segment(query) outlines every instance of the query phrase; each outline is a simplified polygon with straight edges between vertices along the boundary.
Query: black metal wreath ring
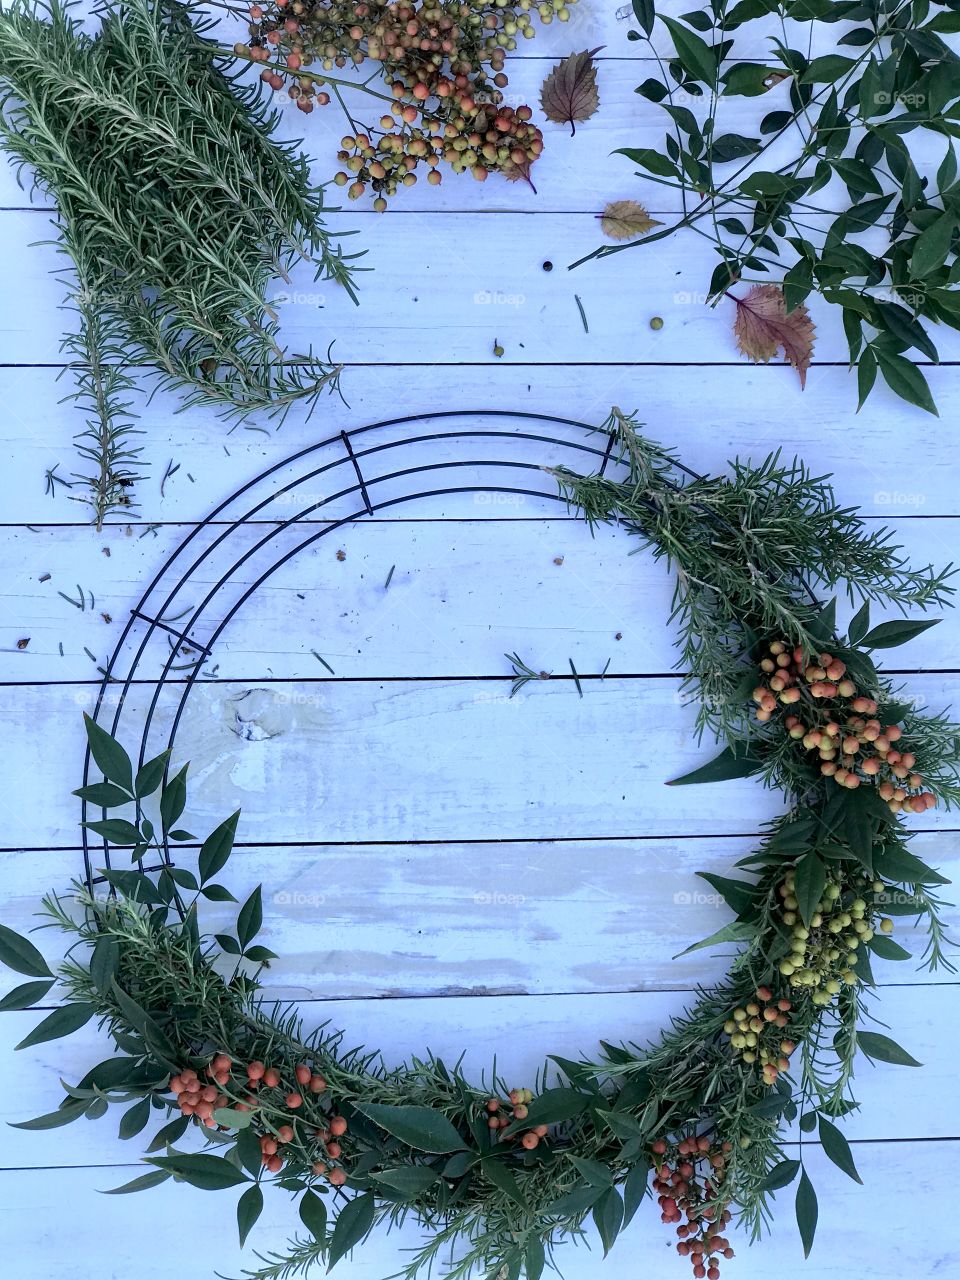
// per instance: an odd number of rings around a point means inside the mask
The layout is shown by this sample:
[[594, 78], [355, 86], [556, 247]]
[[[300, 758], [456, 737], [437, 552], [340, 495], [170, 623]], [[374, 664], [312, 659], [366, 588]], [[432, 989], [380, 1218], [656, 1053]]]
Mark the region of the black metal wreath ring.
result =
[[[196, 525], [162, 565], [131, 614], [106, 668], [93, 715], [112, 735], [134, 742], [138, 732], [121, 723], [130, 687], [145, 680], [140, 667], [145, 662], [160, 662], [160, 675], [145, 677], [155, 687], [140, 731], [139, 764], [165, 747], [173, 747], [187, 699], [225, 628], [258, 588], [289, 560], [327, 535], [366, 516], [421, 499], [471, 493], [503, 494], [565, 502], [542, 467], [562, 463], [583, 471], [584, 454], [600, 472], [609, 464], [614, 437], [597, 438], [596, 428], [580, 421], [532, 413], [494, 410], [463, 410], [398, 417], [333, 435], [286, 458], [237, 490]], [[166, 743], [149, 748], [151, 730], [162, 690], [170, 683], [181, 687]], [[109, 848], [82, 828], [85, 881], [91, 893], [104, 880], [93, 865], [111, 868]], [[458, 457], [396, 469], [399, 453], [456, 440]], [[296, 504], [298, 488], [325, 476], [335, 482], [344, 467], [349, 483], [310, 502], [290, 516], [284, 508]], [[538, 445], [544, 454], [535, 461], [508, 457], [460, 456], [469, 444], [480, 454], [504, 442]], [[458, 423], [464, 420], [493, 420], [497, 427], [438, 431], [394, 436], [394, 431], [418, 423]], [[423, 475], [473, 469], [470, 483], [408, 490], [410, 483]], [[227, 548], [237, 532], [264, 524], [264, 534], [238, 556]], [[199, 569], [215, 578], [198, 605], [182, 606]], [[234, 576], [246, 564], [255, 570], [254, 580], [233, 596]], [[530, 487], [497, 483], [507, 471], [529, 472]], [[570, 439], [522, 429], [537, 422], [565, 429]], [[359, 504], [344, 514], [324, 518], [321, 513], [343, 499]], [[298, 527], [319, 516], [324, 526], [300, 539]], [[98, 778], [88, 749], [84, 765], [84, 785]], [[184, 650], [201, 655], [182, 679]], [[202, 628], [210, 611], [221, 618], [205, 636]], [[161, 845], [163, 864], [175, 864], [168, 843]], [[374, 460], [386, 462], [391, 469], [372, 474]], [[504, 430], [500, 424], [513, 421], [519, 429]], [[111, 719], [108, 709], [115, 696], [117, 705]]]

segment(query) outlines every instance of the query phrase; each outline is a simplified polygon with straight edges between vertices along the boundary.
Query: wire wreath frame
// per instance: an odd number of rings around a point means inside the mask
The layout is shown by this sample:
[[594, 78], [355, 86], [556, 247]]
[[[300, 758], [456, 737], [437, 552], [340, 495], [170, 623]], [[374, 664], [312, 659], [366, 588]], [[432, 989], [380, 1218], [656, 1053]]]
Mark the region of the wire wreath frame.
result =
[[[397, 417], [330, 436], [281, 460], [235, 491], [192, 528], [159, 569], [132, 611], [109, 661], [97, 695], [92, 718], [114, 736], [136, 743], [137, 734], [124, 718], [131, 688], [143, 682], [154, 686], [139, 732], [138, 766], [165, 747], [173, 748], [188, 698], [227, 627], [256, 591], [289, 561], [334, 532], [379, 513], [424, 499], [483, 494], [542, 499], [565, 506], [567, 502], [543, 467], [591, 460], [600, 473], [619, 465], [613, 454], [614, 435], [604, 441], [593, 424], [531, 412], [480, 409], [447, 411]], [[97, 869], [112, 870], [110, 847], [82, 826], [84, 881], [92, 894], [106, 879]], [[157, 713], [166, 687], [180, 688], [165, 743], [155, 745]], [[445, 442], [474, 447], [477, 456], [431, 461], [429, 455]], [[323, 477], [332, 490], [320, 497], [306, 490], [311, 500], [291, 514], [298, 492]], [[265, 524], [268, 529], [238, 556], [228, 549], [238, 536]], [[139, 867], [146, 872], [176, 865], [168, 840], [162, 838], [162, 861]], [[441, 478], [447, 471], [472, 482], [418, 487], [424, 476]], [[498, 456], [507, 442], [529, 452], [536, 445], [542, 457]], [[184, 606], [193, 588], [207, 579], [196, 575], [214, 576], [198, 604]], [[83, 779], [87, 785], [98, 772], [87, 747]], [[254, 570], [254, 580], [238, 588], [234, 577], [243, 569]], [[456, 429], [415, 432], [410, 427], [448, 423]], [[535, 423], [563, 429], [563, 434], [546, 434], [532, 429]], [[323, 526], [299, 537], [313, 520], [323, 520]], [[520, 472], [528, 484], [502, 483]], [[461, 428], [464, 421], [488, 422], [492, 425]], [[411, 454], [429, 459], [404, 467]], [[88, 819], [88, 802], [82, 801], [82, 821]], [[159, 674], [143, 675], [150, 663]]]

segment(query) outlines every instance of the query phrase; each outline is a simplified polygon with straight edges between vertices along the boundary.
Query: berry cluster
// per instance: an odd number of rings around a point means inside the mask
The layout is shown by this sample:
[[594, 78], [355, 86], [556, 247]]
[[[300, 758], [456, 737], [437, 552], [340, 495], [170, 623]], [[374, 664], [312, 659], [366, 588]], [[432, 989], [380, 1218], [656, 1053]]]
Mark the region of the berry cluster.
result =
[[[492, 1097], [486, 1101], [486, 1109], [488, 1113], [488, 1126], [491, 1131], [505, 1130], [517, 1121], [522, 1121], [528, 1117], [528, 1105], [533, 1099], [533, 1094], [528, 1088], [519, 1088], [511, 1091], [507, 1102]], [[532, 1127], [522, 1134], [520, 1141], [524, 1149], [532, 1150], [539, 1146], [541, 1140], [548, 1133], [548, 1126], [540, 1124]], [[508, 1140], [514, 1139], [515, 1134], [503, 1135]]]
[[812, 1002], [819, 1006], [828, 1006], [844, 986], [854, 986], [858, 979], [852, 967], [857, 961], [858, 948], [875, 937], [875, 923], [882, 933], [893, 932], [893, 921], [888, 918], [877, 920], [876, 913], [862, 894], [868, 891], [879, 893], [885, 888], [882, 882], [872, 882], [863, 877], [856, 880], [853, 887], [844, 893], [837, 881], [828, 881], [807, 928], [799, 917], [794, 871], [789, 871], [777, 890], [783, 902], [783, 923], [791, 928], [790, 954], [779, 963], [779, 971], [793, 987], [810, 988]]
[[875, 717], [879, 706], [873, 698], [860, 695], [843, 662], [827, 652], [808, 659], [801, 647], [791, 648], [787, 641], [775, 640], [759, 665], [765, 679], [753, 691], [757, 720], [765, 724], [782, 708], [796, 706], [798, 713], [785, 716], [785, 731], [807, 752], [816, 754], [821, 775], [852, 791], [867, 781], [875, 785], [893, 813], [909, 810], [918, 814], [936, 805], [935, 795], [923, 789], [923, 778], [915, 769], [916, 755], [896, 748], [904, 733], [898, 725], [884, 725]]
[[[459, 174], [468, 171], [480, 182], [496, 171], [511, 179], [525, 178], [544, 147], [530, 107], [505, 104], [505, 53], [516, 48], [518, 36], [533, 36], [530, 11], [535, 8], [542, 22], [565, 21], [570, 13], [562, 0], [547, 0], [535, 6], [531, 0], [413, 0], [387, 4], [380, 0], [267, 0], [250, 8], [249, 39], [234, 46], [237, 55], [264, 66], [260, 78], [274, 90], [284, 89], [302, 112], [330, 103], [329, 89], [356, 88], [390, 103], [390, 113], [381, 117], [378, 128], [345, 136], [338, 156], [344, 168], [334, 178], [355, 199], [371, 191], [377, 210], [386, 208], [386, 197], [417, 181], [417, 169], [424, 164], [430, 185], [439, 185], [441, 159]], [[334, 68], [361, 66], [368, 58], [381, 65], [388, 93], [380, 93], [331, 75]]]
[[[278, 1173], [285, 1162], [284, 1147], [307, 1136], [303, 1129], [299, 1132], [293, 1123], [275, 1121], [291, 1113], [290, 1120], [296, 1122], [308, 1095], [316, 1098], [327, 1091], [327, 1080], [307, 1063], [296, 1064], [291, 1078], [286, 1079], [279, 1069], [256, 1059], [242, 1067], [225, 1053], [219, 1053], [212, 1058], [204, 1072], [210, 1083], [205, 1084], [193, 1068], [185, 1068], [170, 1078], [169, 1086], [183, 1115], [193, 1116], [207, 1128], [218, 1128], [215, 1111], [222, 1108], [257, 1113], [255, 1124], [264, 1131], [259, 1134], [262, 1163], [269, 1172]], [[337, 1164], [343, 1155], [340, 1140], [346, 1133], [349, 1125], [343, 1116], [333, 1115], [325, 1128], [309, 1128], [310, 1139], [323, 1147], [324, 1160], [313, 1161], [311, 1170], [315, 1176], [325, 1176], [333, 1186], [343, 1186], [348, 1174]]]
[[792, 1007], [791, 1000], [784, 998], [776, 1000], [768, 987], [762, 986], [756, 990], [756, 999], [734, 1009], [730, 1017], [724, 1024], [723, 1030], [730, 1038], [730, 1045], [744, 1062], [751, 1064], [759, 1061], [764, 1082], [771, 1086], [781, 1072], [789, 1069], [789, 1059], [796, 1046], [794, 1041], [782, 1035], [789, 1021], [787, 1016]]
[[705, 1136], [689, 1136], [670, 1146], [662, 1139], [651, 1144], [655, 1168], [653, 1187], [658, 1196], [662, 1223], [677, 1224], [677, 1253], [691, 1260], [695, 1280], [719, 1280], [720, 1258], [733, 1258], [734, 1251], [721, 1229], [731, 1220], [731, 1212], [724, 1204], [722, 1188], [728, 1157], [733, 1145], [728, 1142], [718, 1143]]

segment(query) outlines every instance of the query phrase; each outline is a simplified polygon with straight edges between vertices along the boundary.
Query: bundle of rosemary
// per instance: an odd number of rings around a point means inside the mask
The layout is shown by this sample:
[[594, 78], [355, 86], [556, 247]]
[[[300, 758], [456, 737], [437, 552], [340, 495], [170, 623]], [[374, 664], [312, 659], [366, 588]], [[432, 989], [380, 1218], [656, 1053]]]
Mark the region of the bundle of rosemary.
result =
[[263, 103], [261, 86], [243, 87], [225, 69], [231, 61], [177, 0], [128, 0], [102, 10], [100, 31], [89, 36], [60, 1], [17, 0], [0, 15], [0, 141], [56, 203], [60, 246], [70, 258], [68, 305], [77, 312], [78, 328], [64, 339], [86, 423], [77, 443], [94, 471], [82, 477], [98, 526], [111, 511], [128, 507], [139, 454], [129, 399], [136, 386], [129, 365], [147, 362], [163, 383], [185, 389], [187, 402], [216, 401], [228, 415], [284, 412], [294, 401], [315, 399], [324, 387], [335, 388], [339, 371], [326, 356], [288, 355], [277, 342], [278, 317], [264, 299], [268, 284], [304, 260], [352, 293], [350, 265], [323, 225], [323, 192], [310, 184], [306, 160], [294, 147], [270, 139], [278, 116]]

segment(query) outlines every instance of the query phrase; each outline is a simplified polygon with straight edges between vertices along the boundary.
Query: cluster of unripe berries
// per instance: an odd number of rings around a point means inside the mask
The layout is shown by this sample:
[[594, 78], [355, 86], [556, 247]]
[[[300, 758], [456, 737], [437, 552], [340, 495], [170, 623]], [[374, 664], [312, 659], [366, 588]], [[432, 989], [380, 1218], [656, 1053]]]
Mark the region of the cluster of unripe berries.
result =
[[[527, 1088], [512, 1089], [506, 1102], [491, 1096], [485, 1104], [488, 1115], [488, 1127], [493, 1132], [507, 1129], [516, 1122], [525, 1120], [528, 1115], [528, 1105], [533, 1099], [533, 1093]], [[525, 1150], [534, 1150], [539, 1146], [541, 1141], [548, 1133], [548, 1126], [541, 1124], [532, 1127], [521, 1134], [520, 1143]], [[514, 1138], [517, 1134], [503, 1135], [509, 1140]]]
[[790, 1056], [796, 1047], [795, 1041], [782, 1035], [789, 1022], [788, 1015], [793, 1003], [784, 997], [777, 1000], [767, 986], [757, 988], [755, 999], [735, 1008], [724, 1024], [723, 1030], [729, 1036], [731, 1048], [746, 1063], [759, 1063], [764, 1082], [769, 1085], [774, 1084], [780, 1072], [788, 1070]]
[[[175, 1096], [182, 1115], [195, 1116], [205, 1127], [216, 1128], [215, 1112], [223, 1107], [242, 1112], [261, 1112], [263, 1116], [286, 1112], [298, 1113], [308, 1097], [323, 1094], [327, 1089], [327, 1080], [307, 1063], [298, 1063], [287, 1080], [278, 1068], [255, 1059], [243, 1067], [225, 1053], [217, 1053], [204, 1071], [209, 1083], [205, 1084], [194, 1069], [186, 1068], [171, 1077], [168, 1087]], [[312, 1162], [312, 1173], [324, 1177], [335, 1186], [342, 1186], [348, 1178], [344, 1168], [327, 1163], [339, 1161], [342, 1155], [340, 1139], [348, 1130], [345, 1117], [334, 1115], [324, 1128], [311, 1128], [311, 1138], [322, 1146], [325, 1160]], [[259, 1139], [263, 1166], [271, 1173], [279, 1172], [284, 1164], [284, 1148], [299, 1136], [293, 1124], [283, 1123], [261, 1134]]]
[[800, 647], [792, 647], [784, 640], [775, 640], [759, 665], [765, 679], [753, 691], [757, 720], [766, 722], [783, 709], [796, 706], [797, 713], [784, 716], [785, 731], [808, 753], [816, 752], [821, 775], [850, 790], [871, 782], [894, 814], [903, 811], [921, 813], [936, 805], [935, 795], [923, 789], [923, 778], [915, 769], [916, 755], [896, 748], [904, 733], [898, 725], [884, 725], [875, 717], [879, 707], [875, 699], [859, 694], [842, 661], [827, 652], [808, 658]]
[[508, 82], [504, 69], [505, 52], [516, 48], [517, 36], [532, 37], [531, 9], [546, 23], [570, 16], [562, 0], [510, 0], [407, 0], [388, 4], [375, 0], [319, 0], [267, 0], [250, 8], [249, 40], [235, 44], [236, 55], [264, 65], [260, 78], [274, 90], [284, 89], [302, 112], [331, 103], [329, 87], [339, 90], [342, 81], [330, 75], [337, 68], [360, 65], [368, 59], [381, 63], [391, 112], [379, 120], [379, 128], [344, 139], [339, 156], [343, 168], [334, 178], [354, 199], [372, 191], [378, 211], [386, 208], [386, 197], [416, 182], [419, 165], [425, 165], [429, 184], [439, 185], [441, 160], [458, 173], [469, 171], [480, 182], [496, 171], [511, 179], [525, 177], [543, 149], [543, 139], [529, 107], [505, 105], [503, 91]]
[[819, 1006], [829, 1005], [845, 986], [854, 986], [858, 980], [853, 968], [860, 945], [868, 943], [875, 935], [875, 922], [881, 932], [888, 934], [894, 930], [893, 920], [885, 917], [876, 922], [875, 914], [862, 892], [882, 893], [883, 883], [859, 879], [855, 882], [858, 888], [844, 893], [834, 880], [828, 881], [807, 927], [799, 916], [794, 871], [789, 871], [777, 890], [783, 904], [782, 921], [791, 929], [790, 954], [779, 963], [779, 971], [793, 987], [810, 989], [812, 1002]]
[[653, 1187], [658, 1196], [662, 1222], [676, 1225], [678, 1254], [690, 1259], [695, 1280], [719, 1280], [721, 1258], [733, 1258], [734, 1251], [722, 1231], [731, 1218], [731, 1211], [724, 1206], [721, 1188], [732, 1143], [718, 1143], [705, 1136], [688, 1136], [671, 1145], [661, 1138], [652, 1144], [655, 1169]]

